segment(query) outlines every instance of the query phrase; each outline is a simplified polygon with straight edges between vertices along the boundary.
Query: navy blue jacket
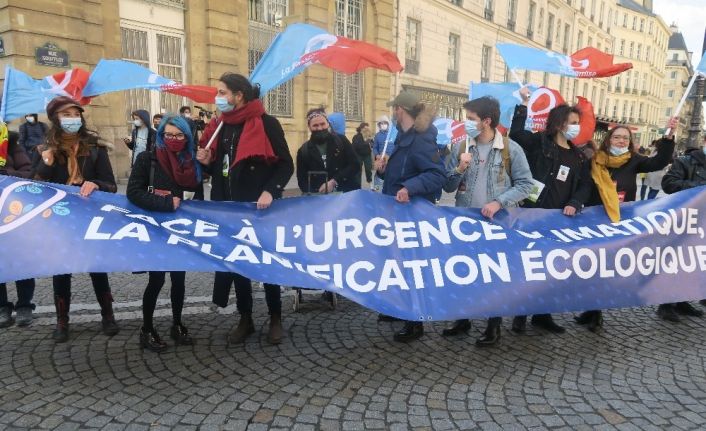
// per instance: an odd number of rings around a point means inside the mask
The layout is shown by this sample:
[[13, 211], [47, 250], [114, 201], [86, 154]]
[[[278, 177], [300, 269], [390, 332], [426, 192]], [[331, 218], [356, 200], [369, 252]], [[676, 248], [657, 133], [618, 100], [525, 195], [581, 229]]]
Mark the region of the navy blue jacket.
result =
[[44, 144], [46, 140], [46, 133], [48, 129], [47, 125], [41, 122], [31, 124], [27, 122], [20, 125], [19, 132], [19, 143], [25, 150], [30, 155], [37, 145]]
[[403, 133], [399, 133], [395, 142], [394, 149], [388, 161], [384, 174], [384, 183], [382, 193], [394, 196], [403, 187], [408, 190], [410, 197], [421, 196], [433, 202], [440, 193], [447, 179], [445, 169], [436, 143], [437, 129], [431, 124], [416, 125]]

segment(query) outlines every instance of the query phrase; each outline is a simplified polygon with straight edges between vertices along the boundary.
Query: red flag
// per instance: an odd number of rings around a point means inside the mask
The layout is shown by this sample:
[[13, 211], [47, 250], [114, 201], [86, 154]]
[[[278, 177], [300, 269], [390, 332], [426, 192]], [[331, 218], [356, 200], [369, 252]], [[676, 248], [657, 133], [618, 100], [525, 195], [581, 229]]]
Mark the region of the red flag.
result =
[[44, 79], [50, 86], [49, 92], [52, 92], [61, 95], [69, 96], [77, 101], [82, 105], [86, 105], [90, 103], [92, 97], [83, 97], [82, 92], [88, 81], [89, 77], [89, 72], [83, 69], [77, 68], [57, 73], [46, 77]]
[[585, 97], [578, 96], [578, 103], [574, 106], [581, 112], [580, 117], [580, 134], [572, 141], [575, 145], [580, 146], [584, 145], [593, 138], [596, 125], [596, 121], [593, 106]]
[[396, 54], [391, 51], [367, 42], [336, 36], [336, 42], [323, 49], [312, 52], [302, 57], [303, 62], [311, 61], [316, 62], [341, 72], [349, 74], [354, 73], [369, 67], [385, 70], [389, 72], [400, 72], [403, 68]]
[[161, 86], [160, 90], [169, 93], [188, 98], [199, 103], [206, 103], [213, 104], [218, 90], [214, 87], [198, 85], [172, 84], [170, 85], [165, 85]]
[[587, 47], [573, 53], [570, 57], [572, 61], [571, 66], [576, 73], [577, 77], [592, 78], [608, 77], [616, 75], [632, 68], [632, 63], [625, 63], [613, 64], [614, 56], [592, 47]]

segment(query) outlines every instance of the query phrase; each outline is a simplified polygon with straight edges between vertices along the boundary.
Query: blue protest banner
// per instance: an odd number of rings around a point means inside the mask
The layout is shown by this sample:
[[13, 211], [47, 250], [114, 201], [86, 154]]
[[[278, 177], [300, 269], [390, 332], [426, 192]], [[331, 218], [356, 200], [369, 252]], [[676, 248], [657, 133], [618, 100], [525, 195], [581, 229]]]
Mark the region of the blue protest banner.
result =
[[6, 254], [0, 274], [0, 282], [63, 273], [153, 270], [235, 271], [256, 280], [285, 285], [330, 290], [379, 312], [412, 320], [436, 320], [636, 306], [705, 298], [706, 247], [703, 213], [706, 208], [706, 188], [692, 189], [659, 199], [621, 205], [622, 221], [611, 224], [602, 207], [589, 208], [574, 218], [563, 216], [559, 210], [521, 209], [500, 212], [493, 222], [482, 217], [478, 209], [438, 207], [422, 199], [400, 205], [391, 197], [365, 191], [275, 201], [270, 209], [259, 211], [249, 203], [187, 201], [174, 213], [146, 212], [130, 204], [124, 196], [95, 192], [88, 198], [79, 197], [75, 187], [37, 183], [0, 175], [0, 239]]

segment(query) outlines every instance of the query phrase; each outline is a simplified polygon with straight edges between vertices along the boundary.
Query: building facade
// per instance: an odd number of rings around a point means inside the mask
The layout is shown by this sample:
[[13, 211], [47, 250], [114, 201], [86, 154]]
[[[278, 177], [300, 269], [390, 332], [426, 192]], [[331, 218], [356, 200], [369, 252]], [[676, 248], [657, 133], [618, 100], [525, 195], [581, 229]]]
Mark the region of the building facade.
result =
[[[392, 0], [141, 0], [6, 0], [0, 8], [0, 37], [4, 39], [5, 53], [0, 62], [39, 78], [56, 73], [62, 69], [36, 64], [35, 49], [49, 43], [68, 53], [69, 63], [65, 69], [76, 67], [91, 70], [101, 58], [129, 60], [149, 68], [154, 72], [177, 81], [191, 84], [214, 85], [222, 74], [229, 71], [248, 75], [275, 36], [291, 23], [305, 22], [319, 26], [334, 34], [365, 40], [392, 50], [394, 6]], [[362, 120], [370, 120], [387, 111], [385, 104], [391, 96], [392, 76], [387, 72], [372, 70], [349, 76], [335, 73], [323, 67], [315, 66], [270, 93], [265, 100], [268, 111], [280, 119], [293, 155], [308, 136], [304, 114], [309, 108], [321, 105], [346, 114], [350, 131]], [[129, 171], [129, 154], [121, 138], [129, 134], [128, 116], [135, 109], [148, 109], [151, 113], [176, 111], [182, 105], [194, 105], [187, 99], [152, 91], [135, 90], [96, 97], [85, 111], [89, 124], [99, 131], [100, 135], [116, 147], [111, 155], [117, 177], [125, 178]], [[213, 111], [213, 104], [202, 107]]]

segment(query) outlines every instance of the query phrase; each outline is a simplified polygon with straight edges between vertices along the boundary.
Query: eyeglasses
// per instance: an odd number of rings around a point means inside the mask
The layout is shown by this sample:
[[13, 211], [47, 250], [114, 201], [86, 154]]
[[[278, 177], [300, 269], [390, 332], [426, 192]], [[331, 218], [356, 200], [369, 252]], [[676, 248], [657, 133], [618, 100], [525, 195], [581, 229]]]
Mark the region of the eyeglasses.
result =
[[186, 138], [185, 134], [181, 133], [174, 134], [168, 133], [164, 133], [164, 138], [171, 139], [182, 140]]

